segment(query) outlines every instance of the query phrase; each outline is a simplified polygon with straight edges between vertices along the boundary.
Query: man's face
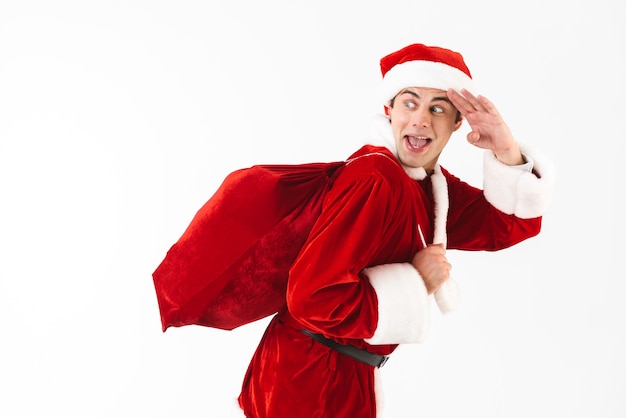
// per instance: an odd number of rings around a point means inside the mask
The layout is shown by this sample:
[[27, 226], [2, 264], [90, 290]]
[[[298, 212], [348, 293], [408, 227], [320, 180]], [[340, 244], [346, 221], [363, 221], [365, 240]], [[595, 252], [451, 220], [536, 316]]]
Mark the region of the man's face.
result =
[[433, 170], [442, 151], [448, 142], [452, 133], [460, 127], [462, 120], [457, 118], [458, 112], [449, 100], [445, 91], [437, 89], [412, 87], [401, 90], [393, 101], [393, 107], [389, 109], [393, 134], [399, 158], [404, 165], [410, 167], [423, 167], [428, 171]]

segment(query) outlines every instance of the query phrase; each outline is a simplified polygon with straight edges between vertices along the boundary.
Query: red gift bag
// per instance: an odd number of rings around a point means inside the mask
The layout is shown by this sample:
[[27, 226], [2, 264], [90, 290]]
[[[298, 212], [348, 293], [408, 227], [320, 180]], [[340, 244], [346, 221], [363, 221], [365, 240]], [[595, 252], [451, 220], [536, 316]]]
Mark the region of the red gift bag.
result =
[[284, 305], [289, 268], [298, 254], [320, 212], [322, 199], [336, 172], [346, 162], [334, 162], [293, 165], [258, 165], [236, 171], [228, 175], [218, 190], [197, 213], [181, 237], [171, 248], [164, 259], [153, 274], [163, 331], [172, 326], [199, 325], [229, 330], [275, 313]]

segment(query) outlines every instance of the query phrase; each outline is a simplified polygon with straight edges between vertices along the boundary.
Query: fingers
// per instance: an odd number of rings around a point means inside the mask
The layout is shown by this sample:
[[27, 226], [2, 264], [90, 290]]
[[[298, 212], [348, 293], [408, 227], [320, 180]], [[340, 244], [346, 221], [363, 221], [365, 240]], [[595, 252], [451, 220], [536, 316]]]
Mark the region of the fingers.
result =
[[430, 245], [417, 252], [413, 258], [412, 262], [413, 266], [417, 269], [423, 279], [429, 295], [434, 292], [449, 278], [452, 267], [446, 257], [446, 250], [442, 244]]
[[463, 96], [453, 89], [449, 89], [447, 93], [449, 98], [452, 103], [461, 113], [465, 117], [471, 113], [476, 111], [476, 107], [472, 102], [472, 98], [476, 104], [477, 102], [475, 97], [465, 90], [462, 90]]
[[467, 90], [462, 88], [460, 93], [450, 88], [447, 93], [449, 98], [461, 113], [464, 116], [477, 112], [493, 113], [497, 113], [495, 106], [486, 98], [480, 95], [476, 96]]
[[467, 134], [467, 140], [470, 144], [474, 144], [480, 140], [480, 133], [478, 132], [472, 131]]
[[473, 111], [486, 111], [485, 107], [483, 105], [478, 99], [478, 98], [468, 91], [462, 88], [461, 93], [466, 100], [469, 104], [469, 108]]

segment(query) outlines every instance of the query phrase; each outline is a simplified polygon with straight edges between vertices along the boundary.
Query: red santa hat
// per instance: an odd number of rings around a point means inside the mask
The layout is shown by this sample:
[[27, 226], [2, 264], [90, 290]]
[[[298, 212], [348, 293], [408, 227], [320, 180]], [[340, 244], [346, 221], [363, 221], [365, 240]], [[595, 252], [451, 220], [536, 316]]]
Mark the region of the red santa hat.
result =
[[444, 48], [428, 46], [421, 44], [412, 44], [388, 55], [381, 59], [380, 64], [383, 80], [383, 98], [385, 106], [403, 89], [409, 87], [422, 87], [446, 90], [450, 88], [459, 91], [463, 88], [475, 94], [475, 89], [470, 71], [466, 65], [461, 54]]

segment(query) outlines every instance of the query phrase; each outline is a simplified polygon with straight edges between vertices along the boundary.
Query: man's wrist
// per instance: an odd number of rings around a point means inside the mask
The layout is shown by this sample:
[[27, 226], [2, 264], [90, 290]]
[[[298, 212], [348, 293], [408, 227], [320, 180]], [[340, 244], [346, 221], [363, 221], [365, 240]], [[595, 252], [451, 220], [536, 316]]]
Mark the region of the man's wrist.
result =
[[523, 156], [519, 147], [520, 146], [514, 146], [516, 147], [505, 150], [494, 151], [494, 154], [498, 161], [506, 165], [511, 166], [517, 166], [525, 164], [527, 162]]

